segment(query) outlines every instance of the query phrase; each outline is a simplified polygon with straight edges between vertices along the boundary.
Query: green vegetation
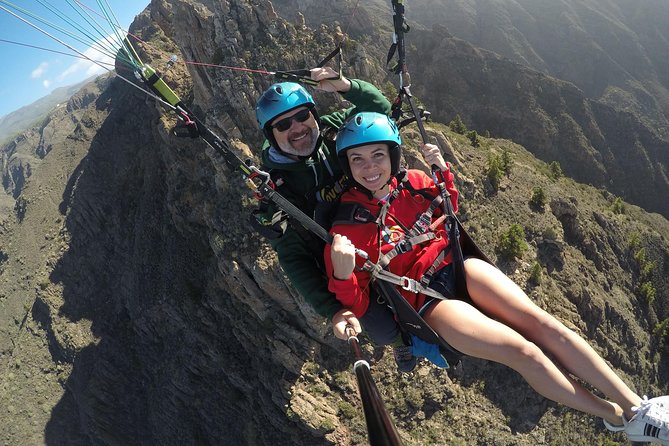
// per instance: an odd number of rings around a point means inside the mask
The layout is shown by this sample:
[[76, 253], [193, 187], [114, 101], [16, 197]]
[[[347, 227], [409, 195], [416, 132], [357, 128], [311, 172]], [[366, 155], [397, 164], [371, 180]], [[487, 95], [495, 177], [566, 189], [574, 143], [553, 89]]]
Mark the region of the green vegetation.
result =
[[544, 190], [541, 186], [535, 186], [532, 191], [532, 195], [529, 202], [530, 206], [534, 209], [540, 210], [544, 210], [545, 206], [547, 202], [547, 196]]
[[510, 151], [505, 147], [503, 150], [501, 157], [501, 165], [504, 172], [507, 177], [509, 177], [510, 176], [511, 168], [513, 164], [513, 158]]
[[656, 325], [653, 332], [655, 336], [662, 338], [669, 336], [669, 318], [665, 319], [661, 322], [657, 324]]
[[459, 114], [457, 114], [455, 118], [449, 123], [449, 128], [454, 132], [463, 135], [465, 135], [467, 131], [467, 128], [463, 122]]
[[350, 403], [346, 401], [341, 401], [337, 404], [338, 413], [345, 418], [350, 419], [356, 418], [358, 415], [358, 410]]
[[329, 417], [326, 417], [322, 419], [320, 426], [320, 428], [328, 432], [333, 432], [336, 428], [335, 420]]
[[656, 263], [652, 261], [648, 261], [641, 267], [640, 271], [641, 277], [645, 279], [650, 277], [654, 271], [656, 266]]
[[507, 232], [503, 233], [498, 244], [498, 252], [503, 256], [510, 259], [518, 258], [522, 257], [523, 253], [527, 250], [528, 246], [525, 240], [525, 233], [523, 227], [518, 224], [513, 224]]
[[640, 235], [637, 231], [631, 235], [629, 240], [628, 243], [629, 248], [632, 250], [639, 246], [640, 242]]
[[[638, 267], [638, 291], [641, 297], [647, 302], [650, 307], [655, 301], [657, 293], [656, 282], [652, 279], [658, 263], [650, 259], [646, 248], [641, 246], [640, 233], [633, 233], [627, 244], [632, 252], [632, 257]], [[660, 311], [659, 317], [664, 316]]]
[[651, 282], [647, 281], [641, 284], [639, 291], [643, 297], [648, 303], [650, 306], [654, 302], [656, 294], [656, 290], [654, 286]]
[[549, 164], [549, 168], [550, 176], [552, 179], [556, 180], [562, 177], [563, 173], [560, 165], [558, 161], [554, 161]]
[[474, 130], [467, 132], [466, 136], [470, 141], [471, 145], [474, 147], [480, 147], [480, 141], [477, 132]]
[[624, 214], [625, 212], [625, 205], [623, 201], [620, 197], [617, 197], [614, 201], [612, 207], [612, 211], [616, 214]]
[[641, 280], [649, 279], [654, 271], [656, 267], [656, 263], [647, 259], [646, 248], [639, 248], [633, 255], [634, 260], [636, 261], [639, 268], [640, 276]]
[[503, 175], [503, 166], [502, 161], [499, 155], [490, 154], [488, 158], [488, 166], [486, 171], [486, 175], [494, 191], [497, 192], [499, 189], [500, 181]]
[[542, 277], [543, 269], [540, 263], [539, 262], [535, 262], [532, 266], [530, 273], [529, 280], [529, 282], [533, 284], [538, 285], [541, 283]]

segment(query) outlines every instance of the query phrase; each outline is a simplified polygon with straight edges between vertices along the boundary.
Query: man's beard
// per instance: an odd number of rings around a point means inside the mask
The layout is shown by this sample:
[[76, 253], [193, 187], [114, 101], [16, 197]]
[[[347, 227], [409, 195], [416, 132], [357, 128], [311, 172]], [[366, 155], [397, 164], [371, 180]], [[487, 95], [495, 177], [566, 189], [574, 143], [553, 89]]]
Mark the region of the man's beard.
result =
[[293, 147], [291, 143], [287, 141], [281, 143], [277, 142], [282, 152], [292, 155], [305, 157], [311, 155], [315, 150], [319, 135], [319, 131], [318, 127], [311, 128], [311, 135], [304, 136], [306, 138], [310, 138], [312, 142], [310, 145], [310, 148], [298, 149]]

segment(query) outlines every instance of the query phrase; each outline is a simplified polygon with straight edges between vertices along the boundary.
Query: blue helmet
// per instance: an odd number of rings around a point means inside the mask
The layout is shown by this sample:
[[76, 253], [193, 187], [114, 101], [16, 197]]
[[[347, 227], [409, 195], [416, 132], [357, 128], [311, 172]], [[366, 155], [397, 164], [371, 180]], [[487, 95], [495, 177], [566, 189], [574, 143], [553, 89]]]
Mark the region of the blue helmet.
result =
[[301, 106], [308, 107], [317, 123], [319, 122], [319, 117], [315, 109], [315, 103], [311, 95], [305, 88], [298, 84], [293, 82], [282, 82], [271, 85], [258, 99], [256, 103], [256, 119], [265, 136], [276, 149], [281, 150], [275, 140], [270, 124], [276, 117]]
[[388, 143], [391, 162], [391, 174], [396, 175], [399, 171], [401, 152], [401, 140], [398, 128], [394, 121], [386, 115], [374, 112], [361, 112], [349, 118], [340, 129], [337, 135], [336, 142], [336, 151], [341, 166], [350, 179], [352, 180], [351, 172], [346, 153], [348, 149], [364, 145], [378, 143]]
[[306, 106], [310, 108], [315, 107], [315, 103], [310, 93], [303, 87], [297, 83], [289, 82], [275, 83], [267, 89], [258, 99], [256, 103], [256, 117], [260, 128], [265, 129], [270, 124], [272, 120], [278, 116], [301, 106]]

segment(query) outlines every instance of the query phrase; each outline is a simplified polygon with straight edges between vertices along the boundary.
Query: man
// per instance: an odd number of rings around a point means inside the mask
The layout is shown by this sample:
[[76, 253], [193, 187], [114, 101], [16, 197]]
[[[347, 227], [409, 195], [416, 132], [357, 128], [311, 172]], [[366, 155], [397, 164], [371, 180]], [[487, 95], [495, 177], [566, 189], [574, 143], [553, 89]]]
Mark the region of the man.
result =
[[[317, 209], [328, 209], [327, 203], [335, 202], [344, 184], [342, 171], [338, 163], [334, 143], [334, 135], [348, 117], [362, 111], [372, 111], [389, 115], [391, 104], [376, 87], [362, 80], [338, 78], [336, 72], [328, 67], [311, 69], [311, 78], [318, 82], [317, 89], [340, 94], [354, 106], [344, 111], [319, 117], [313, 98], [305, 88], [296, 83], [284, 82], [272, 85], [261, 95], [256, 104], [257, 121], [267, 140], [263, 147], [261, 156], [263, 169], [269, 171], [279, 193], [307, 214], [328, 225], [327, 217], [317, 216]], [[343, 307], [329, 291], [323, 265], [323, 242], [296, 222], [288, 222], [279, 209], [269, 203], [254, 213], [255, 221], [261, 223], [261, 233], [267, 236], [278, 255], [280, 264], [293, 285], [318, 314], [329, 319]], [[399, 333], [368, 333], [374, 342], [381, 345], [393, 343]], [[401, 349], [396, 349], [395, 356], [404, 355], [400, 360], [410, 361], [401, 368], [413, 368], [416, 360]], [[377, 317], [392, 317], [386, 306], [379, 306]]]

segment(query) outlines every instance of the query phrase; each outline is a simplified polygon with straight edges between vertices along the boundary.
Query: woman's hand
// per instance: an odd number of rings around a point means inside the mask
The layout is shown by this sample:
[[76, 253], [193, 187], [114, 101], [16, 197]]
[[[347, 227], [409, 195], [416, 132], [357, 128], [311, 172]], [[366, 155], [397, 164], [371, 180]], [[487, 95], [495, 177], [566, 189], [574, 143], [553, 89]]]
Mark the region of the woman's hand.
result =
[[316, 87], [317, 89], [329, 92], [338, 92], [343, 93], [348, 92], [351, 88], [351, 81], [344, 77], [339, 78], [339, 73], [330, 67], [320, 67], [311, 69], [311, 79], [320, 82]]
[[356, 336], [362, 332], [362, 329], [358, 319], [349, 309], [342, 309], [335, 314], [332, 319], [333, 332], [336, 337], [343, 340], [348, 340], [348, 334], [346, 333], [347, 327], [351, 327]]
[[444, 171], [447, 169], [447, 165], [444, 159], [438, 146], [429, 143], [425, 143], [420, 146], [420, 149], [427, 164], [431, 166], [436, 165], [440, 170]]
[[331, 246], [331, 257], [333, 268], [333, 277], [338, 280], [347, 280], [351, 275], [355, 267], [355, 247], [352, 243], [346, 236], [335, 234]]

